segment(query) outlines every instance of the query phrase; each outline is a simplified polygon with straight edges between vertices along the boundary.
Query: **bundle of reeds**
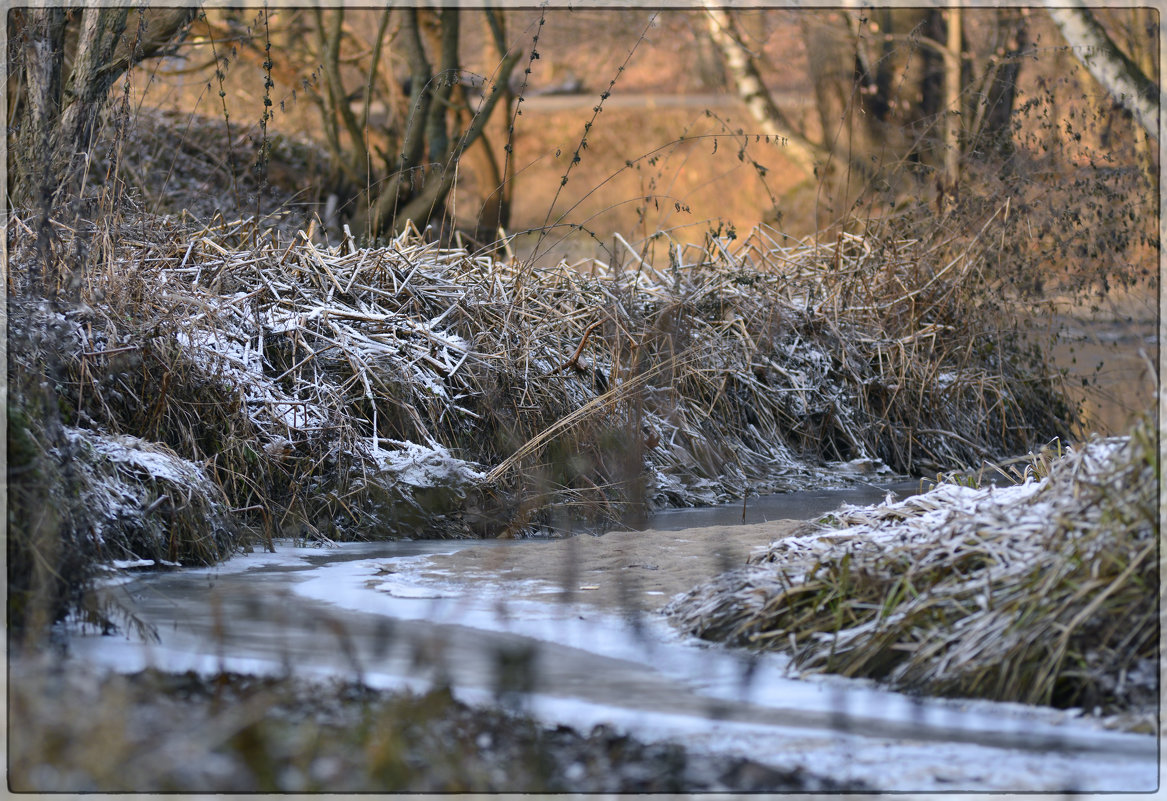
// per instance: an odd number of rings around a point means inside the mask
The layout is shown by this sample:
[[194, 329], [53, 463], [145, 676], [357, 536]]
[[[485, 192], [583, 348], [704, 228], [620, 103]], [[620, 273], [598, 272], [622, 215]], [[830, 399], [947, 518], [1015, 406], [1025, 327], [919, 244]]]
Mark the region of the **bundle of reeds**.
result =
[[1159, 467], [1156, 430], [1149, 415], [1127, 437], [1090, 441], [1052, 464], [1048, 476], [1007, 487], [978, 487], [943, 482], [925, 494], [868, 508], [848, 508], [797, 536], [775, 542], [746, 566], [676, 599], [667, 610], [684, 629], [706, 638], [789, 652], [800, 669], [882, 678], [894, 686], [938, 694], [1074, 706], [1124, 707], [1154, 702], [1157, 690], [1158, 596], [1157, 564]]
[[[843, 481], [829, 463], [854, 459], [881, 460], [900, 473], [951, 467], [1014, 453], [1062, 431], [1059, 397], [1048, 377], [1029, 373], [1003, 316], [977, 305], [968, 288], [980, 273], [976, 254], [948, 258], [941, 244], [845, 235], [830, 243], [790, 243], [761, 228], [739, 243], [710, 236], [704, 248], [670, 246], [668, 267], [655, 267], [642, 251], [618, 261], [538, 267], [429, 244], [413, 229], [381, 247], [318, 244], [309, 232], [291, 237], [246, 219], [193, 226], [188, 219], [143, 217], [99, 234], [104, 267], [86, 273], [88, 306], [69, 314], [79, 345], [71, 357], [69, 392], [85, 425], [165, 442], [184, 458], [204, 463], [236, 509], [252, 515], [269, 533], [294, 529], [318, 536], [495, 534], [522, 530], [557, 508], [574, 515], [615, 522], [637, 508], [710, 503], [758, 493]], [[33, 248], [33, 232], [17, 218], [13, 225], [15, 264]]]

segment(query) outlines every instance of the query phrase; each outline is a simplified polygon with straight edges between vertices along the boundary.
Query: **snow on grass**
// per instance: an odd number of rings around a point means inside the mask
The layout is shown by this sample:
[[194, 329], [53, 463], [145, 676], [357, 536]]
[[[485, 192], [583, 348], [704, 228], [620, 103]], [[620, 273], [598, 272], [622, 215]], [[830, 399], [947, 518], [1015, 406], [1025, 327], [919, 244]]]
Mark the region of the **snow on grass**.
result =
[[203, 491], [212, 491], [213, 485], [200, 466], [179, 456], [164, 446], [128, 435], [103, 434], [77, 429], [65, 429], [66, 436], [74, 442], [85, 441], [97, 453], [113, 462], [125, 465], [150, 479], [168, 482], [177, 486], [193, 486]]
[[452, 456], [446, 448], [436, 444], [425, 446], [410, 442], [389, 441], [399, 449], [391, 451], [378, 447], [369, 449], [370, 455], [381, 469], [391, 474], [396, 481], [420, 488], [457, 487], [476, 483], [482, 479], [484, 474], [465, 461]]
[[1145, 705], [1158, 689], [1141, 680], [1144, 664], [1154, 660], [1158, 629], [1154, 551], [1157, 522], [1156, 446], [1152, 428], [1145, 420], [1127, 437], [1091, 441], [1052, 464], [1047, 476], [1007, 487], [973, 487], [943, 482], [927, 493], [870, 507], [846, 507], [803, 533], [777, 541], [750, 557], [750, 564], [676, 599], [667, 610], [684, 628], [701, 636], [759, 648], [790, 651], [800, 668], [882, 678], [897, 686], [940, 694], [1120, 709]]
[[[739, 243], [678, 250], [667, 269], [641, 260], [635, 272], [601, 263], [540, 267], [439, 247], [410, 230], [377, 248], [359, 248], [352, 239], [320, 247], [306, 231], [288, 238], [251, 220], [224, 221], [220, 216], [196, 232], [187, 224], [150, 218], [123, 231], [101, 290], [113, 313], [96, 322], [81, 373], [102, 378], [82, 399], [91, 418], [137, 434], [145, 418], [161, 440], [190, 443], [189, 456], [212, 464], [234, 507], [292, 526], [322, 520], [327, 530], [381, 528], [395, 491], [427, 473], [451, 475], [436, 450], [420, 469], [416, 451], [402, 447], [394, 458], [384, 440], [441, 446], [468, 466], [453, 472], [466, 478], [484, 464], [482, 514], [461, 534], [529, 530], [550, 520], [552, 505], [598, 522], [618, 520], [632, 503], [656, 507], [705, 504], [804, 487], [850, 484], [877, 462], [899, 472], [950, 468], [1060, 432], [1061, 418], [1049, 385], [1021, 373], [996, 316], [948, 302], [958, 285], [979, 275], [976, 254], [920, 287], [918, 266], [940, 256], [918, 243], [856, 236], [830, 243], [779, 244], [761, 228]], [[869, 275], [871, 303], [848, 303], [853, 275]], [[441, 506], [439, 526], [457, 525], [459, 499]], [[121, 378], [143, 358], [157, 367], [126, 384]], [[383, 475], [400, 466], [410, 475], [386, 488]], [[494, 509], [494, 500], [513, 502], [520, 515]]]
[[62, 500], [62, 514], [82, 539], [73, 545], [93, 553], [98, 560], [122, 569], [157, 564], [168, 566], [206, 563], [227, 555], [234, 537], [225, 517], [227, 511], [224, 495], [199, 464], [180, 457], [164, 445], [127, 435], [107, 434], [86, 429], [64, 427], [63, 432], [68, 445], [54, 456], [68, 461], [74, 477], [72, 490], [77, 496]]

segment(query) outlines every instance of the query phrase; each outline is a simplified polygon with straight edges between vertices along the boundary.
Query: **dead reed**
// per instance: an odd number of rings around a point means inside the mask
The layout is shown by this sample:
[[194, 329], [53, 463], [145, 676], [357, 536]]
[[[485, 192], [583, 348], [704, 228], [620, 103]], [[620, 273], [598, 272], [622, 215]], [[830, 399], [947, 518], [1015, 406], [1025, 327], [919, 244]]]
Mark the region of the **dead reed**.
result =
[[934, 694], [1113, 709], [1152, 704], [1157, 697], [1158, 591], [1157, 571], [1159, 462], [1156, 429], [1149, 415], [1126, 437], [1092, 441], [1051, 463], [1040, 455], [1033, 462], [1046, 477], [1024, 476], [1024, 483], [996, 488], [944, 482], [922, 495], [869, 508], [848, 508], [801, 535], [778, 541], [749, 559], [749, 565], [675, 600], [668, 610], [682, 627], [705, 638], [789, 652], [800, 669], [881, 678], [894, 686]]
[[[239, 220], [193, 225], [189, 219], [143, 215], [101, 235], [105, 267], [87, 273], [88, 306], [69, 315], [75, 344], [64, 389], [79, 426], [163, 442], [181, 457], [202, 465], [243, 518], [269, 536], [441, 536], [514, 534], [548, 520], [552, 506], [578, 518], [615, 522], [654, 507], [708, 503], [835, 481], [830, 462], [875, 458], [906, 474], [955, 467], [1018, 452], [1063, 431], [1056, 387], [1043, 375], [1030, 373], [1002, 315], [978, 309], [973, 292], [980, 266], [975, 253], [938, 261], [940, 246], [846, 234], [829, 243], [791, 243], [762, 227], [741, 242], [710, 236], [703, 248], [670, 244], [664, 268], [628, 248], [625, 260], [537, 268], [426, 243], [413, 229], [380, 248], [363, 247], [350, 237], [332, 246]], [[32, 231], [15, 220], [15, 254], [31, 249]]]

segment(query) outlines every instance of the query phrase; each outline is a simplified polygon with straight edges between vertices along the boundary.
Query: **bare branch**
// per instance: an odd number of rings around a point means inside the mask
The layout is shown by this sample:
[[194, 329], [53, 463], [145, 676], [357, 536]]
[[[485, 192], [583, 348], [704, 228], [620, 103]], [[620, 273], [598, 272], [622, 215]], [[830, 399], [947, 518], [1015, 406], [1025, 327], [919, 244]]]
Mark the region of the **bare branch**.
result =
[[387, 7], [382, 15], [371, 57], [360, 122], [360, 126], [363, 130], [367, 127], [373, 93], [377, 77], [380, 70], [380, 62], [384, 39], [390, 18], [391, 8]]
[[403, 173], [420, 164], [424, 151], [424, 132], [429, 113], [430, 96], [429, 87], [432, 71], [421, 40], [418, 8], [409, 8], [405, 12], [402, 41], [407, 61], [411, 66], [410, 110], [402, 144], [400, 169]]
[[[441, 164], [441, 168], [428, 173], [421, 190], [393, 215], [403, 224], [405, 220], [425, 220], [446, 196], [452, 187], [456, 172], [454, 166], [467, 148], [481, 137], [487, 123], [498, 102], [508, 91], [509, 77], [521, 56], [521, 52], [515, 51], [504, 58], [497, 71], [491, 92], [474, 115], [466, 132], [453, 140]], [[395, 196], [383, 191], [378, 199], [377, 208], [381, 221], [391, 214]], [[395, 175], [396, 185], [400, 186], [401, 178]]]
[[317, 34], [321, 49], [321, 64], [326, 82], [329, 104], [333, 113], [338, 115], [351, 141], [350, 160], [340, 161], [345, 171], [354, 182], [359, 183], [367, 176], [368, 152], [363, 129], [359, 124], [349, 104], [339, 67], [340, 46], [343, 34], [344, 8], [337, 8], [333, 13], [329, 25], [325, 25], [320, 9], [315, 9], [317, 20]]
[[107, 86], [111, 86], [125, 70], [144, 60], [165, 54], [179, 43], [187, 26], [194, 20], [198, 12], [196, 5], [186, 8], [168, 9], [164, 11], [151, 12], [144, 35], [136, 42], [134, 47], [112, 59], [99, 70], [104, 79], [108, 81]]

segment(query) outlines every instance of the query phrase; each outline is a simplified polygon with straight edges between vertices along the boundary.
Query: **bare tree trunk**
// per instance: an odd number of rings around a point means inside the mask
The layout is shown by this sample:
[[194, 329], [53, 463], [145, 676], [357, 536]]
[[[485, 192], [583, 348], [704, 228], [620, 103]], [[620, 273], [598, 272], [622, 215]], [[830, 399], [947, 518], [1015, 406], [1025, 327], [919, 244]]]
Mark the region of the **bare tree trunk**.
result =
[[[494, 82], [479, 108], [472, 112], [465, 132], [448, 133], [447, 120], [452, 111], [451, 90], [459, 70], [457, 58], [457, 8], [443, 12], [439, 42], [441, 74], [435, 79], [422, 42], [418, 11], [409, 9], [403, 29], [406, 56], [412, 66], [410, 106], [397, 173], [385, 182], [385, 187], [370, 205], [367, 218], [368, 233], [376, 236], [383, 232], [403, 230], [409, 219], [421, 227], [444, 203], [453, 185], [457, 163], [466, 149], [479, 140], [499, 101], [510, 97], [509, 78], [521, 55], [519, 50], [506, 51], [504, 42], [498, 42], [499, 51], [505, 53], [494, 76]], [[446, 84], [436, 88], [431, 83]]]
[[[51, 252], [53, 233], [50, 223], [52, 212], [52, 191], [55, 162], [53, 155], [57, 150], [56, 114], [61, 82], [64, 30], [64, 14], [62, 9], [45, 9], [28, 12], [23, 55], [24, 80], [27, 88], [23, 112], [23, 129], [17, 141], [26, 158], [11, 161], [15, 175], [10, 177], [16, 188], [14, 199], [33, 202], [39, 209], [37, 224], [37, 242], [42, 264], [42, 273], [33, 272], [29, 277], [32, 291], [39, 293], [44, 287], [53, 283], [47, 272], [52, 261]], [[39, 159], [30, 158], [33, 153], [41, 154]]]
[[452, 139], [444, 157], [429, 174], [420, 190], [398, 209], [390, 198], [378, 198], [378, 208], [382, 213], [379, 219], [384, 227], [392, 222], [394, 230], [401, 230], [406, 220], [426, 220], [445, 199], [452, 187], [456, 172], [454, 168], [465, 149], [479, 139], [496, 104], [506, 91], [506, 80], [518, 59], [517, 52], [504, 61], [504, 66], [494, 87], [472, 119], [465, 133]]
[[1006, 38], [1001, 50], [991, 56], [989, 84], [977, 109], [975, 122], [969, 127], [969, 135], [983, 148], [1005, 161], [1014, 151], [1012, 126], [1018, 79], [1022, 64], [1021, 53], [1028, 45], [1027, 9], [1013, 9], [1007, 12], [999, 9], [997, 13], [997, 26]]
[[[15, 202], [28, 202], [49, 185], [53, 204], [77, 188], [63, 183], [69, 172], [68, 161], [83, 157], [109, 90], [125, 71], [142, 60], [158, 55], [177, 39], [198, 11], [194, 8], [149, 12], [141, 11], [141, 35], [128, 44], [123, 41], [130, 9], [91, 7], [69, 16], [60, 8], [31, 10], [10, 17], [9, 36], [23, 43], [19, 52], [23, 81], [15, 86], [26, 95], [11, 106], [18, 112], [9, 122], [21, 147], [31, 157], [14, 162], [16, 175], [12, 176]], [[67, 32], [74, 20], [80, 20], [74, 40]], [[68, 75], [63, 71], [66, 64], [70, 67]]]
[[960, 137], [962, 117], [962, 13], [959, 7], [954, 7], [947, 10], [947, 24], [946, 47], [950, 56], [946, 58], [944, 88], [944, 171], [943, 176], [945, 193], [954, 192], [959, 180], [961, 149]]
[[1047, 11], [1078, 59], [1111, 96], [1121, 105], [1132, 113], [1149, 136], [1159, 139], [1160, 87], [1149, 77], [1114, 43], [1088, 10], [1080, 6], [1068, 7], [1048, 7]]
[[[85, 261], [79, 252], [68, 258], [54, 256], [51, 220], [69, 207], [77, 215], [83, 189], [84, 166], [91, 150], [93, 133], [111, 85], [132, 65], [161, 51], [194, 16], [194, 9], [161, 14], [163, 37], [140, 36], [119, 54], [130, 8], [90, 8], [68, 13], [62, 8], [29, 9], [10, 15], [9, 35], [21, 45], [10, 50], [20, 60], [14, 67], [22, 79], [9, 86], [25, 96], [10, 106], [17, 113], [8, 121], [19, 157], [10, 161], [11, 203], [35, 208], [43, 275], [31, 276], [33, 291], [55, 293], [60, 286], [71, 292]], [[77, 247], [82, 247], [83, 237], [76, 237]]]
[[405, 22], [403, 30], [403, 45], [406, 57], [411, 68], [410, 81], [410, 105], [402, 147], [400, 170], [403, 175], [421, 165], [425, 150], [424, 132], [430, 112], [431, 96], [429, 83], [432, 77], [432, 70], [421, 39], [419, 11], [413, 8], [405, 10]]
[[[509, 126], [515, 100], [508, 81], [501, 100], [503, 120], [501, 135], [507, 142], [504, 163], [501, 169], [492, 146], [484, 131], [478, 151], [481, 155], [481, 166], [477, 174], [486, 176], [485, 185], [480, 187], [484, 197], [477, 216], [475, 238], [482, 242], [491, 242], [499, 231], [510, 227], [510, 218], [514, 194], [516, 165], [511, 155], [513, 151], [513, 129]], [[488, 64], [493, 54], [502, 64], [507, 55], [505, 20], [502, 14], [494, 10], [485, 9], [485, 25], [495, 52], [484, 59]]]
[[437, 49], [440, 55], [439, 70], [435, 83], [430, 115], [426, 122], [426, 136], [429, 160], [436, 161], [444, 157], [449, 145], [449, 133], [447, 124], [453, 87], [460, 81], [460, 61], [458, 52], [460, 37], [460, 11], [456, 8], [445, 8], [440, 13], [440, 37]]
[[[403, 230], [409, 220], [422, 229], [434, 215], [442, 213], [456, 176], [458, 160], [483, 134], [485, 124], [500, 100], [511, 98], [507, 83], [521, 52], [509, 50], [499, 14], [486, 10], [487, 28], [500, 59], [489, 94], [479, 103], [469, 97], [462, 82], [460, 55], [462, 11], [453, 7], [436, 10], [406, 7], [360, 18], [377, 21], [368, 43], [347, 24], [358, 18], [342, 9], [313, 9], [310, 14], [315, 29], [306, 52], [319, 65], [320, 87], [309, 92], [319, 110], [339, 192], [343, 194], [354, 226], [370, 238]], [[368, 131], [374, 105], [384, 103], [385, 122], [377, 122], [384, 142], [373, 145]], [[409, 76], [400, 87], [390, 59], [381, 59], [382, 48], [395, 51], [396, 61], [409, 68]], [[355, 72], [363, 76], [357, 89], [345, 85]], [[498, 204], [492, 208], [496, 224], [507, 210]], [[374, 167], [371, 146], [380, 154], [380, 164]], [[392, 12], [397, 31], [387, 36]], [[496, 175], [498, 166], [487, 160]]]
[[[340, 69], [340, 50], [343, 33], [345, 10], [341, 7], [334, 10], [326, 23], [323, 10], [318, 8], [313, 9], [316, 19], [316, 30], [320, 52], [321, 65], [328, 99], [327, 108], [329, 118], [325, 123], [327, 136], [334, 159], [352, 183], [359, 185], [367, 179], [369, 165], [368, 158], [369, 152], [363, 129], [348, 100], [348, 94], [343, 85]], [[346, 149], [341, 147], [338, 128], [341, 124], [348, 135], [352, 145]]]
[[116, 78], [102, 71], [103, 67], [111, 62], [114, 50], [125, 30], [129, 9], [124, 7], [120, 9], [88, 8], [83, 11], [77, 49], [73, 59], [73, 67], [66, 90], [75, 100], [63, 109], [61, 120], [62, 135], [77, 148], [88, 150], [92, 133], [106, 95]]
[[728, 71], [733, 78], [738, 93], [761, 128], [763, 134], [781, 140], [786, 156], [810, 174], [814, 171], [816, 160], [826, 159], [827, 153], [822, 147], [808, 141], [798, 132], [777, 106], [761, 79], [759, 72], [749, 51], [742, 43], [731, 16], [723, 7], [707, 2], [705, 7], [710, 37], [722, 54]]

